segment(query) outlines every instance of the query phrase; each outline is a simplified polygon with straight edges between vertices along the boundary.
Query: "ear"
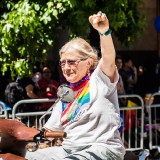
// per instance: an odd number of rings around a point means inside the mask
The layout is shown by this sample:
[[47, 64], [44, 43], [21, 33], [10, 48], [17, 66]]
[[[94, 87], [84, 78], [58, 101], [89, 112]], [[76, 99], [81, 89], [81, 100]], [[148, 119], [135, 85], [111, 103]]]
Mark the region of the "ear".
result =
[[89, 70], [93, 64], [93, 59], [89, 58], [88, 61], [87, 66]]

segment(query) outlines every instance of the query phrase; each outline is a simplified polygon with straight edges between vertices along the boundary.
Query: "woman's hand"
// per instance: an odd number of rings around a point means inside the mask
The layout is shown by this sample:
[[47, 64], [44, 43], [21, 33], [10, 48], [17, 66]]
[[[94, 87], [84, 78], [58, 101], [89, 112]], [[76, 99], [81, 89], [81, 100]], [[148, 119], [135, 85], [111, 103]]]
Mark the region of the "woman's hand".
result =
[[106, 32], [107, 30], [108, 32], [109, 26], [109, 22], [105, 14], [100, 11], [96, 14], [92, 15], [89, 17], [89, 21], [93, 27], [95, 29], [100, 33], [102, 34]]

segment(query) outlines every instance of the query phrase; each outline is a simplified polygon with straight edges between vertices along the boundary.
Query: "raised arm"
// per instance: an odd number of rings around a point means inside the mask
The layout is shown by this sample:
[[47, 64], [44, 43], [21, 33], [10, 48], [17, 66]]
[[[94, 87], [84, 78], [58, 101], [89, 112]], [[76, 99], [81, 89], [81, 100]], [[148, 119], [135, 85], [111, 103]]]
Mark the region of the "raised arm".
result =
[[100, 63], [100, 67], [103, 72], [110, 78], [110, 79], [112, 83], [114, 79], [115, 69], [115, 50], [111, 35], [111, 30], [109, 28], [109, 22], [105, 14], [101, 12], [97, 12], [99, 13], [92, 15], [89, 17], [89, 21], [95, 30], [96, 29], [100, 34], [100, 40], [101, 54], [102, 56], [99, 63]]

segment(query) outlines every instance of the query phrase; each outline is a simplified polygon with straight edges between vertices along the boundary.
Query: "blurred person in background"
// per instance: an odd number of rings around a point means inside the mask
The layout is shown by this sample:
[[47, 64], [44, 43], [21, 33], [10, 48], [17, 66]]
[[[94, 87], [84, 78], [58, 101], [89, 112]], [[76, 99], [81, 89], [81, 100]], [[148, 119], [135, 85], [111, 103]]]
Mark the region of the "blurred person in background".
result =
[[[56, 81], [52, 79], [51, 80], [52, 75], [51, 70], [49, 67], [49, 65], [48, 67], [47, 65], [43, 67], [42, 72], [42, 78], [38, 81], [38, 85], [40, 90], [40, 98], [55, 98], [56, 100], [57, 96], [57, 90], [59, 86], [59, 83]], [[47, 103], [43, 103], [39, 108], [39, 110], [46, 110], [50, 107], [51, 107], [54, 102], [51, 102]]]
[[[120, 73], [120, 71], [122, 68], [123, 64], [122, 57], [118, 55], [117, 54], [115, 61], [119, 74], [119, 80], [117, 84], [117, 91], [118, 95], [124, 95], [125, 93], [124, 85], [122, 77]], [[126, 104], [126, 99], [122, 98], [119, 98], [119, 103], [120, 107], [127, 105]]]
[[[24, 98], [22, 99], [35, 99], [39, 98], [39, 88], [35, 82], [33, 81], [35, 80], [33, 80], [36, 73], [36, 71], [33, 71], [33, 72], [30, 76], [18, 77], [16, 81], [17, 81], [20, 86], [24, 89]], [[33, 104], [27, 103], [29, 104], [24, 104], [22, 110], [24, 112], [30, 112], [35, 111], [38, 109], [35, 107], [38, 107], [36, 106], [40, 104], [33, 103]]]
[[137, 70], [133, 63], [133, 62], [130, 56], [126, 55], [123, 58], [123, 66], [121, 70], [120, 69], [120, 73], [122, 77], [124, 85], [124, 87], [126, 94], [134, 94], [135, 92], [135, 86], [137, 82]]

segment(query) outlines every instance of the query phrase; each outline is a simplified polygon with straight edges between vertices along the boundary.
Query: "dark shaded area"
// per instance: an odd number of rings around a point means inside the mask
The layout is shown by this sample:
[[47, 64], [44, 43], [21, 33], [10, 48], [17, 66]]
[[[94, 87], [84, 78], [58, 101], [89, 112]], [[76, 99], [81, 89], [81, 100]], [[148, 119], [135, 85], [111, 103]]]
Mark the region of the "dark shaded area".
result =
[[158, 61], [158, 51], [116, 51], [116, 55], [117, 54], [123, 57], [127, 56], [125, 55], [130, 56], [134, 63], [136, 67], [140, 66], [141, 65], [145, 65], [147, 61], [148, 62], [150, 60], [155, 62]]
[[99, 58], [101, 56], [100, 51], [100, 42], [99, 33], [92, 27], [91, 26], [90, 31], [89, 38], [91, 46], [93, 46], [96, 50], [97, 48]]
[[7, 73], [3, 76], [1, 72], [0, 73], [0, 100], [4, 102], [5, 98], [4, 95], [4, 91], [6, 87], [9, 82], [10, 81], [11, 81], [10, 73], [9, 72]]

